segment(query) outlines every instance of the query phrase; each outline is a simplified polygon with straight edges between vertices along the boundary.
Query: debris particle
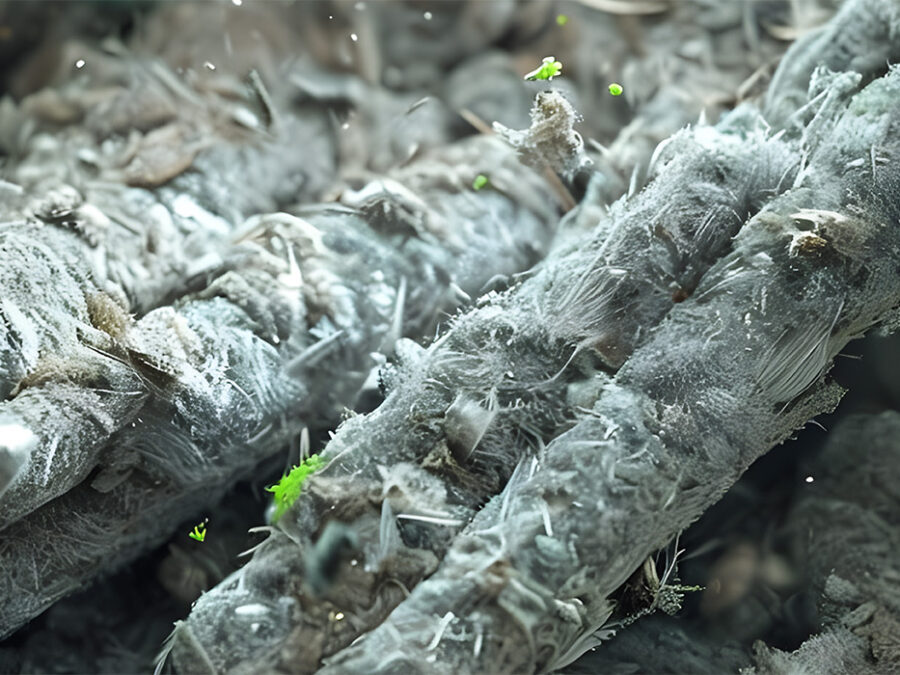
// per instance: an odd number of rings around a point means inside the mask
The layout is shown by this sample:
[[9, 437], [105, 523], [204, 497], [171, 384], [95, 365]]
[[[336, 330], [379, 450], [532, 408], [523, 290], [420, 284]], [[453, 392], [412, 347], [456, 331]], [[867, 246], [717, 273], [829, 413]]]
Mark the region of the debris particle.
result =
[[624, 92], [623, 88], [620, 84], [616, 83], [611, 83], [608, 87], [610, 94], [614, 96], [619, 96]]
[[355, 33], [351, 33], [350, 36], [351, 40], [355, 42], [359, 41], [358, 40], [358, 35]]
[[407, 110], [405, 114], [408, 115], [429, 101], [430, 97], [426, 96], [418, 100], [412, 104], [410, 106]]
[[799, 255], [810, 256], [820, 256], [827, 246], [827, 241], [813, 232], [802, 231], [793, 235], [789, 247], [789, 256], [794, 257]]
[[478, 191], [487, 186], [489, 182], [488, 178], [483, 174], [479, 174], [473, 181], [472, 186], [474, 190]]
[[85, 63], [86, 63], [84, 59], [78, 59], [75, 63], [75, 65], [76, 69], [80, 69], [84, 67]]
[[208, 69], [212, 71], [216, 70], [216, 66], [212, 63], [208, 61], [206, 61], [204, 65]]
[[427, 21], [428, 21], [432, 20], [433, 16], [433, 15], [430, 11], [426, 11], [425, 13], [424, 11], [423, 18]]
[[241, 6], [243, 0], [232, 0], [232, 3], [236, 6]]
[[[562, 94], [551, 90], [540, 92], [531, 111], [531, 125], [529, 129], [520, 131], [509, 129], [494, 121], [493, 127], [499, 137], [517, 149], [520, 159], [527, 164], [543, 172], [547, 165], [554, 171], [570, 177], [583, 166], [590, 162], [584, 153], [582, 137], [574, 130], [577, 115], [571, 104]], [[571, 195], [566, 196], [565, 187], [559, 184], [559, 193], [565, 203], [574, 205]], [[548, 175], [546, 180], [553, 184], [555, 179]]]
[[808, 483], [813, 483], [814, 481], [814, 477], [810, 475], [805, 478], [805, 482]]

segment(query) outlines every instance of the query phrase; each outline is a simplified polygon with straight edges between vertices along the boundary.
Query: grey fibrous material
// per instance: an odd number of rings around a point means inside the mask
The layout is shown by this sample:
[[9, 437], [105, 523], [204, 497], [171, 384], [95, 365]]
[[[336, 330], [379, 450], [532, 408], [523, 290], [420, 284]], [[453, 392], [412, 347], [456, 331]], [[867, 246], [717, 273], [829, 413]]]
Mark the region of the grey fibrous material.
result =
[[[786, 21], [781, 13], [787, 10], [793, 20], [804, 26], [799, 6], [785, 3], [745, 3], [672, 2], [656, 4], [657, 11], [666, 11], [667, 21], [651, 21], [632, 27], [623, 17], [584, 31], [571, 46], [573, 54], [555, 53], [565, 63], [601, 53], [605, 56], [598, 67], [606, 70], [600, 78], [580, 71], [574, 76], [580, 101], [592, 93], [603, 101], [600, 118], [594, 113], [580, 108], [593, 125], [617, 125], [621, 127], [608, 149], [591, 142], [586, 143], [597, 167], [596, 188], [610, 202], [624, 192], [634, 193], [644, 185], [648, 160], [659, 143], [697, 119], [718, 119], [720, 114], [751, 96], [762, 93], [784, 45], [771, 37], [767, 28]], [[669, 21], [684, 27], [678, 41], [664, 57], [654, 54], [651, 45], [666, 43]], [[620, 35], [629, 49], [648, 50], [644, 56], [629, 58], [617, 53], [611, 33]], [[719, 52], [715, 44], [741, 44], [741, 74], [734, 70], [736, 63], [727, 51]], [[830, 15], [830, 2], [806, 4], [802, 9], [818, 9], [817, 23]], [[607, 86], [611, 80], [626, 82], [624, 95], [615, 98], [608, 95]], [[622, 116], [625, 102], [633, 109], [633, 115]], [[805, 94], [806, 79], [799, 83], [801, 100]], [[619, 9], [627, 12], [628, 5], [619, 4]]]
[[805, 106], [808, 82], [815, 69], [822, 67], [835, 71], [847, 71], [859, 73], [868, 78], [900, 56], [900, 5], [889, 0], [859, 0], [844, 3], [837, 15], [821, 30], [813, 31], [797, 40], [788, 51], [772, 82], [764, 101], [764, 113], [771, 123], [778, 126], [787, 126], [791, 117]]
[[[707, 271], [694, 295], [676, 307], [609, 385], [597, 374], [599, 397], [574, 428], [555, 439], [546, 449], [509, 482], [506, 493], [483, 509], [446, 555], [442, 568], [414, 591], [383, 624], [331, 662], [337, 671], [529, 670], [557, 668], [575, 656], [613, 611], [607, 599], [645, 558], [709, 506], [753, 460], [816, 412], [834, 406], [839, 392], [819, 380], [839, 347], [881, 319], [900, 299], [889, 256], [879, 257], [878, 245], [896, 253], [897, 204], [891, 201], [897, 178], [885, 162], [859, 163], [876, 145], [882, 158], [892, 152], [898, 74], [894, 71], [855, 96], [846, 115], [836, 104], [812, 108], [816, 113], [798, 142], [809, 158], [786, 196], [774, 200], [737, 235], [732, 252]], [[450, 533], [425, 535], [425, 527], [453, 528], [467, 515], [429, 474], [409, 468], [368, 469], [352, 457], [357, 444], [416, 443], [425, 467], [464, 461], [481, 452], [495, 461], [502, 481], [522, 453], [509, 453], [509, 440], [492, 449], [487, 433], [502, 409], [484, 387], [466, 393], [484, 366], [485, 345], [462, 350], [453, 343], [479, 322], [478, 313], [460, 319], [444, 341], [416, 364], [404, 383], [418, 394], [403, 402], [404, 382], [372, 418], [347, 424], [333, 442], [334, 472], [349, 466], [380, 509], [340, 497], [342, 477], [329, 478], [329, 469], [311, 480], [310, 495], [296, 511], [293, 537], [322, 528], [321, 509], [335, 505], [334, 519], [351, 522], [365, 538], [356, 564], [331, 599], [328, 629], [315, 628], [327, 615], [287, 573], [272, 594], [270, 575], [284, 565], [292, 546], [279, 536], [259, 552], [271, 556], [269, 564], [251, 565], [223, 586], [219, 600], [208, 595], [176, 638], [177, 661], [188, 670], [196, 658], [240, 671], [251, 654], [277, 666], [285, 643], [306, 645], [302, 663], [312, 665], [316, 650], [303, 635], [348, 641], [371, 620], [354, 593], [372, 584], [371, 577], [397, 545], [392, 523], [396, 509], [387, 495], [401, 496], [407, 518], [427, 525], [404, 527], [406, 537], [439, 554]], [[271, 618], [249, 651], [228, 627], [238, 625], [241, 606], [259, 596]], [[443, 457], [425, 454], [435, 443], [423, 429], [397, 434], [399, 409], [415, 410], [413, 423], [427, 424], [429, 418], [446, 450]], [[462, 382], [430, 360], [444, 349], [469, 362]], [[515, 299], [524, 299], [553, 262], [500, 303], [508, 320], [514, 319]], [[848, 79], [818, 74], [813, 84], [840, 99], [848, 94]], [[401, 571], [418, 575], [435, 562], [420, 555]], [[514, 345], [520, 338], [513, 320], [501, 337]], [[281, 597], [288, 587], [308, 602], [302, 607]], [[516, 346], [502, 351], [513, 364], [525, 363]], [[416, 384], [415, 379], [446, 388], [442, 395]], [[232, 635], [229, 644], [210, 644], [210, 636]], [[544, 357], [544, 366], [560, 366], [551, 349]], [[333, 625], [336, 613], [346, 617], [348, 628]], [[462, 418], [468, 423], [465, 435], [453, 428]], [[529, 650], [512, 647], [524, 635]], [[291, 632], [283, 624], [293, 617], [298, 626]], [[406, 449], [396, 459], [410, 461]], [[474, 453], [471, 439], [482, 439]], [[575, 506], [578, 518], [565, 516]], [[376, 615], [384, 608], [366, 605]]]
[[[734, 240], [732, 251], [707, 272], [693, 296], [675, 307], [605, 388], [583, 420], [547, 446], [531, 479], [510, 482], [505, 494], [479, 513], [446, 555], [441, 569], [414, 590], [385, 623], [333, 660], [335, 671], [412, 672], [545, 671], [565, 663], [607, 618], [609, 597], [649, 553], [665, 543], [711, 505], [755, 458], [783, 439], [812, 415], [832, 408], [840, 397], [837, 388], [820, 380], [838, 349], [885, 317], [900, 301], [900, 285], [894, 271], [900, 249], [900, 207], [895, 196], [900, 180], [895, 163], [852, 165], [854, 158], [868, 158], [874, 145], [882, 158], [898, 153], [897, 122], [900, 117], [900, 70], [894, 69], [857, 94], [812, 151], [802, 181], [748, 222]], [[471, 636], [483, 635], [474, 648]]]
[[859, 415], [844, 420], [829, 437], [826, 446], [807, 471], [814, 481], [805, 485], [804, 494], [789, 516], [786, 527], [800, 534], [809, 580], [817, 599], [822, 631], [808, 640], [796, 651], [789, 654], [758, 644], [754, 674], [772, 674], [800, 669], [810, 672], [832, 673], [855, 672], [892, 673], [900, 672], [900, 591], [897, 584], [900, 573], [896, 553], [900, 548], [900, 538], [896, 526], [900, 517], [900, 414], [890, 411], [879, 415]]
[[[284, 214], [262, 215], [220, 239], [221, 260], [208, 271], [205, 287], [132, 321], [123, 303], [110, 297], [114, 279], [99, 289], [92, 278], [106, 278], [103, 261], [93, 261], [97, 248], [59, 221], [5, 224], [2, 235], [9, 262], [4, 325], [11, 336], [4, 349], [8, 400], [2, 403], [3, 424], [17, 430], [15, 447], [6, 448], [3, 469], [16, 469], [3, 497], [4, 528], [1, 633], [8, 633], [62, 595], [170, 533], [176, 515], [212, 502], [237, 476], [280, 447], [308, 421], [333, 419], [353, 397], [371, 367], [370, 352], [389, 349], [404, 330], [428, 331], [441, 310], [452, 308], [462, 295], [477, 293], [494, 274], [513, 274], [536, 262], [549, 242], [557, 215], [542, 180], [517, 162], [512, 152], [493, 139], [479, 138], [442, 150], [424, 164], [410, 164], [356, 197], [353, 207], [327, 204], [300, 217]], [[29, 288], [30, 272], [60, 285], [54, 302], [42, 315], [17, 309]], [[468, 176], [476, 165], [491, 168], [494, 188], [473, 193]], [[36, 423], [46, 407], [62, 401], [71, 417], [52, 423]], [[72, 278], [46, 273], [34, 262], [46, 259]], [[41, 436], [22, 462], [27, 432]], [[49, 337], [53, 337], [56, 355], [47, 359]], [[94, 479], [72, 488], [94, 469]], [[52, 539], [56, 543], [49, 552], [41, 543]], [[324, 375], [340, 368], [340, 378]]]
[[[541, 447], [573, 423], [593, 401], [606, 376], [594, 359], [615, 370], [673, 305], [690, 295], [703, 274], [724, 253], [743, 219], [791, 184], [797, 168], [794, 149], [771, 136], [756, 112], [747, 106], [716, 127], [678, 134], [659, 157], [659, 175], [644, 192], [613, 207], [608, 220], [590, 237], [555, 254], [513, 292], [483, 297], [474, 311], [456, 318], [451, 329], [426, 351], [409, 345], [398, 353], [398, 362], [382, 374], [389, 396], [376, 413], [347, 421], [324, 451], [331, 464], [310, 479], [307, 493], [245, 567], [198, 601], [190, 618], [176, 630], [175, 659], [179, 669], [188, 671], [206, 661], [221, 670], [301, 668], [304, 672], [378, 622], [402, 599], [402, 585], [412, 586], [431, 573], [460, 527], [515, 474], [521, 481]], [[318, 583], [305, 577], [313, 539], [333, 520], [349, 524], [358, 539], [357, 562], [326, 593], [313, 592]], [[540, 155], [541, 134], [560, 135], [548, 126], [561, 106], [554, 93], [539, 94], [532, 131], [520, 137]], [[265, 607], [252, 621], [265, 627], [252, 634], [240, 628], [248, 620], [243, 606]], [[332, 617], [340, 612], [348, 618], [338, 626]]]
[[[235, 122], [216, 128], [215, 117], [253, 118], [248, 100], [226, 102], [220, 97], [199, 95], [157, 63], [144, 64], [125, 54], [114, 56], [85, 52], [95, 68], [91, 87], [78, 81], [44, 91], [16, 108], [10, 102], [0, 113], [0, 127], [17, 130], [2, 148], [13, 160], [3, 172], [15, 189], [0, 205], [3, 222], [0, 384], [3, 423], [23, 437], [36, 433], [41, 440], [26, 459], [18, 443], [18, 476], [0, 501], [0, 528], [78, 484], [96, 464], [104, 443], [132, 419], [147, 401], [148, 377], [172, 375], [179, 357], [145, 343], [152, 330], [134, 331], [129, 311], [143, 315], [215, 278], [222, 285], [252, 256], [261, 254], [231, 240], [239, 223], [258, 209], [275, 208], [285, 180], [313, 188], [298, 158], [276, 148], [281, 135], [304, 129], [313, 139], [310, 147], [327, 156], [335, 143], [324, 131], [323, 115], [286, 112], [277, 131], [248, 130]], [[153, 175], [174, 179], [152, 191], [128, 185], [137, 175], [134, 162]], [[124, 82], [142, 90], [141, 111], [133, 112], [128, 94], [113, 86]], [[179, 142], [183, 133], [185, 142], [217, 146], [207, 152], [192, 150], [186, 156]], [[258, 188], [256, 174], [268, 175], [269, 193]], [[41, 104], [41, 99], [66, 100], [70, 106]], [[237, 164], [252, 175], [245, 179], [233, 170]], [[67, 111], [63, 119], [51, 118], [57, 107]], [[185, 156], [195, 172], [183, 176]], [[146, 361], [143, 382], [136, 366]], [[159, 137], [160, 130], [170, 130], [175, 136]], [[131, 132], [126, 140], [112, 132]], [[217, 191], [228, 190], [227, 202]], [[116, 466], [129, 464], [119, 456]], [[139, 183], [149, 189], [145, 175]]]
[[[147, 402], [149, 392], [168, 380], [190, 355], [158, 353], [153, 342], [184, 333], [178, 312], [152, 311], [186, 294], [221, 310], [221, 318], [245, 328], [243, 315], [227, 307], [236, 303], [266, 338], [278, 337], [290, 309], [263, 296], [272, 275], [291, 274], [289, 259], [277, 262], [258, 250], [255, 236], [234, 247], [234, 226], [249, 215], [317, 195], [333, 178], [334, 128], [309, 106], [275, 115], [236, 82], [227, 83], [224, 96], [209, 96], [212, 87], [196, 92], [155, 61], [132, 59], [120, 47], [95, 49], [82, 45], [78, 54], [89, 61], [92, 80], [81, 77], [27, 99], [17, 111], [8, 100], [3, 110], [2, 141], [13, 162], [4, 167], [3, 220], [14, 221], [27, 211], [44, 223], [33, 231], [15, 227], [9, 237], [25, 255], [9, 258], [24, 269], [5, 267], [10, 276], [32, 279], [33, 249], [46, 243], [57, 263], [76, 251], [87, 267], [58, 265], [62, 275], [82, 275], [88, 267], [93, 281], [60, 284], [34, 293], [63, 304], [65, 311], [46, 312], [61, 323], [43, 326], [26, 310], [28, 298], [7, 294], [10, 338], [14, 344], [4, 353], [7, 395], [16, 392], [4, 417], [10, 445], [0, 460], [0, 477], [8, 486], [14, 477], [36, 468], [29, 491], [22, 477], [4, 501], [4, 522], [11, 522], [59, 494], [59, 501], [37, 509], [30, 523], [7, 530], [10, 558], [18, 551], [37, 551], [40, 536], [55, 536], [59, 555], [78, 567], [81, 554], [89, 559], [79, 574], [31, 597], [36, 608], [121, 559], [162, 535], [171, 525], [164, 516], [210, 499], [229, 482], [234, 472], [166, 431], [168, 410]], [[456, 150], [446, 152], [457, 188], [471, 180], [471, 170], [491, 169], [493, 186], [502, 193], [515, 190], [514, 202], [537, 214], [545, 212], [543, 192], [493, 169], [489, 154], [474, 160]], [[395, 183], [385, 182], [351, 198], [385, 222], [405, 223], [399, 242], [422, 224], [415, 216], [421, 206]], [[349, 83], [321, 93], [321, 82], [332, 74], [308, 73], [288, 89], [271, 86], [276, 108], [292, 97], [295, 84], [307, 101], [336, 96], [354, 101], [377, 94], [393, 105], [391, 97]], [[471, 277], [457, 279], [457, 286], [474, 293], [482, 276], [505, 272], [502, 248], [472, 246], [482, 257], [458, 261], [460, 273], [471, 270]], [[350, 397], [355, 385], [333, 380], [330, 395], [315, 400], [320, 418], [331, 417]], [[146, 462], [180, 472], [180, 482], [170, 490], [139, 479], [137, 466]], [[263, 229], [286, 230], [304, 248], [309, 231], [295, 219], [267, 218]], [[418, 334], [441, 307], [423, 296], [420, 316], [409, 317], [408, 328]], [[482, 214], [499, 196], [492, 191], [456, 206]], [[433, 142], [445, 141], [446, 114], [438, 110], [426, 136]], [[67, 413], [40, 424], [39, 436], [29, 429], [44, 410], [61, 406]], [[275, 397], [260, 380], [235, 383], [251, 395]], [[116, 534], [132, 512], [146, 507], [142, 527]], [[228, 332], [219, 346], [237, 353], [249, 346]], [[204, 138], [210, 118], [227, 121], [214, 138]], [[158, 20], [152, 33], [166, 42], [171, 21]], [[393, 136], [374, 123], [372, 135], [389, 147]], [[185, 155], [159, 156], [157, 149], [180, 150], [202, 140]], [[60, 348], [55, 360], [43, 357], [44, 340]], [[524, 228], [500, 246], [518, 238], [544, 245]], [[70, 495], [62, 494], [93, 470], [99, 472]], [[140, 330], [130, 324], [129, 310], [146, 316]], [[262, 349], [260, 373], [272, 366], [270, 350]], [[427, 177], [412, 185], [417, 193], [428, 193]], [[186, 492], [198, 483], [216, 485], [216, 490]], [[372, 146], [364, 125], [350, 125], [364, 130], [358, 146]], [[115, 348], [125, 332], [136, 344]], [[277, 258], [289, 247], [269, 241]], [[120, 454], [105, 443], [126, 439]], [[177, 174], [196, 149], [190, 172]], [[304, 139], [305, 155], [292, 150], [297, 139]], [[159, 450], [162, 441], [179, 450], [170, 455]], [[151, 188], [171, 171], [177, 173], [167, 184]], [[379, 152], [376, 164], [392, 160], [390, 152]], [[56, 339], [74, 334], [76, 339], [57, 346]], [[454, 228], [454, 220], [427, 224]], [[83, 533], [82, 542], [72, 540], [72, 530]], [[312, 304], [325, 302], [310, 289]], [[231, 389], [228, 403], [244, 394]], [[231, 427], [238, 438], [253, 435]], [[278, 444], [275, 435], [258, 443]], [[493, 217], [504, 217], [498, 201]], [[97, 379], [110, 386], [96, 392]], [[389, 117], [390, 104], [376, 111]], [[192, 320], [205, 325], [200, 311]], [[40, 363], [35, 361], [35, 330]], [[381, 255], [379, 267], [392, 259]], [[166, 54], [174, 68], [177, 56]]]
[[[498, 412], [490, 409], [490, 400], [487, 405], [480, 401], [464, 396], [452, 400], [447, 408], [445, 426], [455, 427], [456, 432], [451, 433], [453, 450], [458, 454], [464, 454], [468, 448], [476, 447], [480, 440], [491, 433], [491, 426], [497, 418]], [[374, 184], [370, 186], [368, 192], [364, 191], [362, 195], [348, 195], [348, 199], [358, 200], [374, 193], [390, 193], [400, 204], [393, 204], [388, 208], [397, 208], [402, 214], [410, 205], [415, 206], [408, 198], [410, 194], [405, 194], [386, 181], [382, 185]], [[116, 474], [120, 472], [128, 472], [128, 463], [124, 461], [124, 466], [116, 466], [113, 471], [106, 471], [103, 479], [98, 481], [96, 485], [106, 487], [118, 480]], [[678, 293], [676, 289], [669, 289], [672, 293], [672, 297], [668, 300], [658, 287], [655, 292], [659, 295], [660, 306], [667, 307], [682, 295], [689, 294], [690, 287], [683, 293]], [[231, 298], [239, 296], [244, 297], [243, 292], [246, 288], [236, 289], [230, 285], [225, 289], [221, 284], [210, 290], [212, 294], [223, 292]], [[378, 543], [384, 542], [385, 552], [389, 551], [391, 547], [397, 545], [397, 537], [390, 527], [385, 527], [384, 536]], [[252, 302], [253, 311], [257, 311], [265, 324], [274, 321], [263, 302]], [[800, 250], [817, 246], [818, 242], [813, 235], [804, 235], [798, 238], [796, 248]], [[591, 391], [592, 387], [589, 382], [586, 387], [572, 387], [572, 394], [587, 394], [578, 403], [590, 402]], [[389, 382], [392, 377], [403, 380], [405, 370], [407, 373], [411, 366], [404, 367], [402, 363], [392, 374], [386, 374], [386, 378]], [[584, 365], [584, 354], [590, 354], [590, 342], [585, 342], [581, 352], [578, 356], [578, 366], [587, 369], [590, 365]], [[406, 343], [400, 350], [409, 358], [408, 363], [414, 362], [415, 357], [415, 350]], [[407, 535], [410, 528], [406, 527], [411, 520], [405, 517], [416, 514], [403, 513], [404, 518], [400, 519], [403, 534]], [[373, 215], [380, 217], [383, 212], [386, 216], [389, 209], [385, 209], [381, 204], [369, 210]], [[386, 523], [388, 526], [392, 524], [392, 515], [397, 515], [388, 511], [386, 517], [382, 517], [379, 524]], [[258, 608], [251, 607], [247, 609], [246, 605], [241, 605], [244, 609], [240, 616], [250, 617], [249, 610], [258, 610]], [[453, 629], [450, 623], [452, 617], [445, 617], [446, 624], [444, 628], [452, 635]], [[257, 629], [266, 629], [262, 623], [253, 621], [247, 627], [257, 624]], [[394, 220], [393, 217], [383, 217], [380, 222], [388, 223]], [[163, 520], [163, 514], [167, 512], [163, 511], [152, 513], [159, 516], [159, 521]], [[411, 221], [407, 220], [406, 224], [415, 230], [415, 220]], [[610, 351], [604, 356], [609, 366]], [[210, 480], [217, 480], [215, 474], [210, 473]], [[243, 275], [244, 268], [238, 267], [237, 272]], [[793, 171], [788, 174], [788, 180], [793, 180]], [[806, 214], [821, 219], [821, 214]], [[311, 362], [312, 354], [307, 356], [307, 363]], [[441, 552], [441, 546], [435, 546], [436, 552]], [[29, 442], [26, 438], [23, 443], [23, 447], [27, 446]], [[521, 415], [525, 416], [532, 409], [524, 411]], [[568, 421], [564, 421], [560, 428], [565, 427]], [[119, 515], [127, 513], [127, 509], [122, 511]], [[647, 325], [654, 325], [652, 319]], [[106, 502], [108, 507], [114, 502]], [[341, 623], [331, 623], [336, 627]], [[565, 376], [568, 377], [571, 373], [571, 369]], [[326, 342], [323, 346], [327, 347], [330, 343]], [[261, 285], [265, 286], [267, 282], [263, 281]], [[566, 363], [560, 363], [560, 369]], [[301, 638], [307, 637], [304, 633]], [[875, 159], [873, 154], [873, 164]], [[485, 448], [489, 447], [485, 444]], [[115, 527], [114, 523], [111, 527]]]
[[531, 124], [527, 130], [511, 130], [496, 121], [493, 126], [498, 135], [517, 151], [522, 162], [537, 169], [547, 167], [570, 181], [578, 171], [589, 165], [590, 161], [585, 154], [583, 141], [580, 135], [574, 129], [576, 113], [570, 102], [563, 96], [552, 91], [542, 92], [537, 95], [531, 115]]

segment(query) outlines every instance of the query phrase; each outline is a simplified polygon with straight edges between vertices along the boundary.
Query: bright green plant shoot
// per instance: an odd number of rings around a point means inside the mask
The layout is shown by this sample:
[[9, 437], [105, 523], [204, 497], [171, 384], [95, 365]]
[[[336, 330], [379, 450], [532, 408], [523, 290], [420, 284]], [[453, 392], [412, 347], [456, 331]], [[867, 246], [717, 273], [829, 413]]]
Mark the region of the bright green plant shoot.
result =
[[201, 542], [205, 541], [206, 532], [206, 521], [203, 522], [194, 527], [193, 531], [188, 534], [189, 537], [197, 541]]
[[551, 80], [556, 76], [561, 75], [562, 65], [561, 61], [556, 61], [554, 56], [548, 56], [543, 59], [541, 66], [524, 76], [524, 79], [532, 81], [537, 80]]
[[276, 484], [265, 489], [274, 494], [273, 498], [276, 508], [273, 521], [277, 521], [294, 503], [300, 496], [302, 486], [308, 476], [325, 465], [325, 460], [321, 459], [316, 453], [304, 460], [299, 466], [296, 466]]
[[610, 94], [614, 96], [619, 96], [624, 92], [623, 88], [620, 84], [616, 83], [611, 83], [608, 87]]
[[472, 188], [477, 191], [487, 186], [490, 180], [483, 174], [479, 174], [473, 181]]

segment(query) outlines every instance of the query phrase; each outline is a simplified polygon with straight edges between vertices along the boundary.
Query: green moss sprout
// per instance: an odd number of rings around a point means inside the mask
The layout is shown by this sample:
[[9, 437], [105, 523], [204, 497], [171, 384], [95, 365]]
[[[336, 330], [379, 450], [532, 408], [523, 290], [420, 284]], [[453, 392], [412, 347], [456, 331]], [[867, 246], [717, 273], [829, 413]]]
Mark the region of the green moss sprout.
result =
[[192, 531], [188, 533], [189, 537], [199, 542], [205, 541], [205, 537], [207, 532], [206, 527], [206, 523], [209, 519], [205, 519], [202, 523], [196, 525]]
[[308, 476], [322, 467], [327, 462], [314, 453], [299, 465], [295, 467], [277, 483], [265, 489], [274, 495], [273, 499], [276, 508], [273, 521], [277, 521], [294, 503], [300, 496], [302, 486]]
[[543, 58], [541, 66], [524, 76], [524, 79], [532, 81], [537, 80], [551, 80], [556, 76], [561, 75], [562, 66], [562, 62], [555, 60], [554, 55]]

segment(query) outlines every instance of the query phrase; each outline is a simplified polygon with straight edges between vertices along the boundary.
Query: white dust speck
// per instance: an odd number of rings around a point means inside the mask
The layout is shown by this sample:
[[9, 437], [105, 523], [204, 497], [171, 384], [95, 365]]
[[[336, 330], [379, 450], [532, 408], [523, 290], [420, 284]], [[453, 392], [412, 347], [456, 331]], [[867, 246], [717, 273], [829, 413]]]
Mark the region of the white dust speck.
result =
[[805, 478], [805, 482], [810, 483], [814, 482], [814, 477], [810, 475]]
[[83, 68], [85, 64], [86, 63], [84, 59], [79, 59], [75, 62], [75, 66], [78, 70], [79, 69]]
[[359, 41], [358, 40], [358, 35], [355, 33], [351, 33], [350, 36], [351, 40], [355, 42]]
[[259, 603], [253, 603], [237, 607], [234, 611], [234, 613], [240, 616], [254, 616], [266, 614], [270, 611], [269, 608]]
[[425, 11], [427, 12], [424, 12], [423, 16], [426, 21], [430, 21], [433, 17], [433, 14], [429, 11]]

